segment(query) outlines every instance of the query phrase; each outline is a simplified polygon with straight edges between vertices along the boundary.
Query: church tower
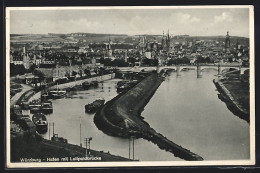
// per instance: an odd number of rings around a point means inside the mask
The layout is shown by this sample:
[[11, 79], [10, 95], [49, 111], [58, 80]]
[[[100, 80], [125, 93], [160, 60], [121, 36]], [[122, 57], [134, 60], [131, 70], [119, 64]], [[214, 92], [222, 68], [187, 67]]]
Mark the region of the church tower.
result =
[[108, 55], [108, 57], [112, 57], [111, 43], [110, 37], [109, 35], [109, 39], [107, 47]]
[[229, 49], [230, 47], [230, 38], [229, 33], [228, 31], [225, 39], [225, 49]]
[[164, 36], [165, 38], [164, 34], [164, 30], [163, 33], [161, 44], [162, 49], [164, 49], [165, 45], [165, 40]]
[[168, 29], [167, 39], [166, 37], [166, 42], [167, 52], [169, 52], [170, 48], [170, 38], [169, 31]]

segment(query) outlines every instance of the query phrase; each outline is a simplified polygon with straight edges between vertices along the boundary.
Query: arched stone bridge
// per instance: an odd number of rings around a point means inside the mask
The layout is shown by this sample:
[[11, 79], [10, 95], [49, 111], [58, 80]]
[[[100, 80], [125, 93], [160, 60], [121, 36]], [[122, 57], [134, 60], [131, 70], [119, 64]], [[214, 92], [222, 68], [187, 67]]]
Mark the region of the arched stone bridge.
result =
[[217, 65], [201, 65], [197, 66], [193, 65], [186, 65], [168, 66], [161, 66], [155, 67], [157, 66], [144, 67], [140, 66], [133, 67], [127, 70], [139, 72], [140, 71], [150, 71], [155, 70], [159, 73], [163, 71], [164, 70], [172, 69], [176, 71], [176, 72], [180, 72], [185, 69], [192, 69], [197, 70], [198, 74], [199, 74], [205, 69], [214, 69], [218, 71], [218, 74], [221, 74], [225, 71], [223, 70], [235, 69], [240, 71], [240, 74], [244, 74], [244, 72], [250, 68], [246, 67], [242, 67], [239, 65], [233, 64], [235, 65], [229, 64], [227, 65], [225, 64]]

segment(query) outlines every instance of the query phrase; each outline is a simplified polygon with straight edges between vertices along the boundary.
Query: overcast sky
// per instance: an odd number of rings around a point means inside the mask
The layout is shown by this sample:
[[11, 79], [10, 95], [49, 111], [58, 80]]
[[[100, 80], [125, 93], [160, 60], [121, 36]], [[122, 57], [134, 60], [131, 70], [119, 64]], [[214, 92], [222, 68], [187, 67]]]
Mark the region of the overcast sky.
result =
[[132, 35], [145, 34], [161, 34], [169, 29], [171, 35], [189, 34], [193, 36], [226, 35], [227, 30], [234, 36], [240, 36], [249, 37], [249, 9], [245, 8], [235, 8], [231, 9], [215, 8], [207, 9], [202, 9], [113, 9], [100, 9], [90, 10], [86, 9], [82, 10], [33, 10], [12, 10], [10, 13], [10, 34], [36, 34], [59, 33], [72, 33], [76, 32], [97, 33], [124, 34]]

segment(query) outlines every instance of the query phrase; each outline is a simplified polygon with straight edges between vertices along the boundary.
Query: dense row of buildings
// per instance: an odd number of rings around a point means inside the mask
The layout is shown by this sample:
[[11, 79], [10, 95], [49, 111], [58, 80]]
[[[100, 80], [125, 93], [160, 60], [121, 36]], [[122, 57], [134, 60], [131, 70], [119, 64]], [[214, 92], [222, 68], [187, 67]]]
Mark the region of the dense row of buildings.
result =
[[[249, 57], [249, 49], [248, 45], [241, 45], [237, 40], [235, 44], [231, 42], [231, 38], [228, 32], [223, 42], [212, 39], [211, 40], [193, 39], [186, 35], [171, 37], [168, 29], [167, 34], [162, 33], [162, 36], [152, 37], [145, 35], [139, 36], [135, 39], [132, 39], [136, 42], [127, 43], [127, 42], [122, 43], [114, 42], [109, 37], [108, 40], [98, 43], [84, 43], [79, 40], [70, 40], [62, 42], [36, 43], [24, 44], [22, 48], [19, 48], [20, 42], [18, 46], [13, 43], [11, 44], [10, 63], [17, 65], [24, 65], [25, 69], [29, 69], [32, 65], [42, 70], [51, 71], [48, 69], [59, 68], [63, 68], [67, 70], [59, 74], [63, 75], [69, 73], [71, 75], [72, 71], [66, 71], [72, 69], [77, 72], [80, 70], [85, 70], [82, 67], [93, 70], [104, 65], [104, 61], [107, 59], [112, 62], [116, 60], [126, 62], [122, 65], [133, 66], [137, 62], [142, 64], [145, 59], [155, 60], [158, 61], [159, 65], [167, 65], [169, 61], [176, 59], [181, 59], [185, 57], [191, 64], [195, 63], [198, 57], [207, 58], [212, 62], [226, 61], [233, 62], [231, 61], [239, 62], [248, 61]], [[69, 36], [81, 36], [78, 34], [72, 34]], [[75, 65], [78, 68], [73, 68]]]

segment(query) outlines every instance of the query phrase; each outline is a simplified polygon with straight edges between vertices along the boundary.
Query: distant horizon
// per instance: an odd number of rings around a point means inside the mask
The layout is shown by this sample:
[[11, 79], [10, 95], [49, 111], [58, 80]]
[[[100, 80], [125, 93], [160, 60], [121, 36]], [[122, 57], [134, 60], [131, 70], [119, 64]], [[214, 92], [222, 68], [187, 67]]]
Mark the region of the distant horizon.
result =
[[[32, 33], [12, 33], [9, 35], [42, 35], [57, 34], [57, 35], [60, 34], [64, 34], [64, 35], [77, 33], [92, 34], [108, 35], [115, 36], [125, 35], [126, 36], [139, 36], [146, 35], [155, 36], [153, 35], [158, 36], [162, 36], [162, 34], [143, 34], [131, 35], [122, 33], [122, 34], [106, 33], [98, 33], [82, 32], [74, 32], [70, 33], [50, 33], [44, 34], [36, 33], [30, 34]], [[226, 35], [227, 34], [221, 35], [194, 35], [184, 34], [174, 35], [170, 34], [170, 36], [184, 36], [186, 35], [190, 37], [225, 37]], [[232, 37], [241, 37], [250, 39], [248, 38], [250, 37], [235, 35], [233, 35], [229, 33], [229, 36]]]
[[111, 7], [111, 8], [106, 7], [105, 9], [92, 8], [80, 9], [50, 9], [46, 8], [38, 9], [33, 7], [25, 9], [16, 8], [10, 10], [10, 34], [39, 34], [58, 33], [63, 34], [80, 32], [83, 33], [106, 33], [115, 34], [138, 35], [161, 35], [169, 30], [171, 35], [184, 35], [183, 33], [192, 36], [219, 36], [226, 35], [227, 30], [232, 35], [237, 35], [249, 38], [249, 8], [244, 6], [245, 7], [234, 8], [230, 7], [220, 8], [209, 7], [194, 8], [157, 8], [153, 9], [144, 7], [128, 9]]

